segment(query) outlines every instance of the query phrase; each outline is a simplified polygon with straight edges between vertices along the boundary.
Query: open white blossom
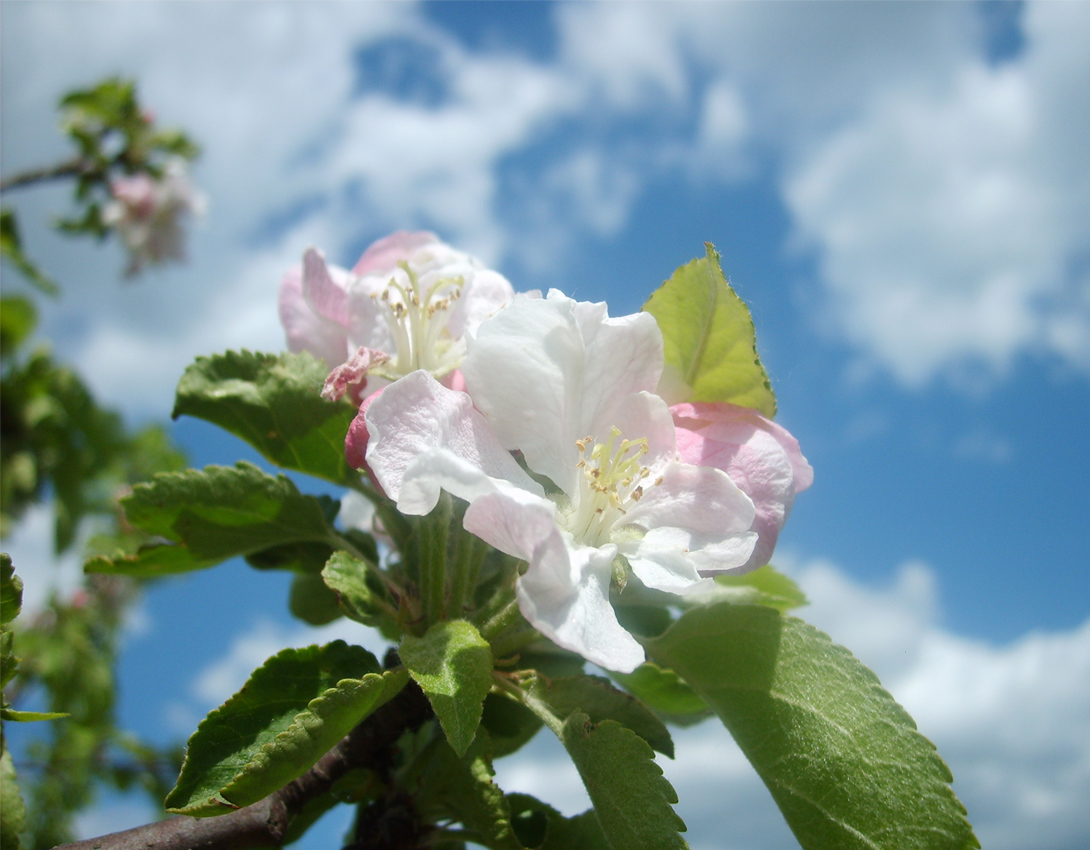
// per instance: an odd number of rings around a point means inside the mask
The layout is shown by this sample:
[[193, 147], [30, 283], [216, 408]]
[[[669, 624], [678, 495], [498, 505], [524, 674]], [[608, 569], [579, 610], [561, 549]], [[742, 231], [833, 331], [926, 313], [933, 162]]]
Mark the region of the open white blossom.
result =
[[[500, 550], [528, 562], [517, 586], [519, 606], [530, 623], [555, 642], [611, 670], [630, 671], [643, 661], [643, 649], [618, 622], [610, 601], [611, 586], [623, 584], [629, 570], [646, 586], [683, 595], [705, 586], [704, 575], [745, 566], [755, 544], [753, 503], [722, 470], [678, 461], [673, 420], [665, 401], [653, 394], [663, 363], [661, 333], [649, 313], [610, 319], [603, 304], [579, 303], [554, 291], [545, 299], [518, 298], [471, 336], [462, 368], [469, 395], [447, 389], [421, 371], [391, 385], [367, 408], [366, 423], [370, 438], [365, 457], [378, 480], [404, 513], [427, 514], [443, 489], [469, 502], [464, 527]], [[530, 471], [550, 484], [543, 487], [514, 462], [510, 451], [519, 451]]]

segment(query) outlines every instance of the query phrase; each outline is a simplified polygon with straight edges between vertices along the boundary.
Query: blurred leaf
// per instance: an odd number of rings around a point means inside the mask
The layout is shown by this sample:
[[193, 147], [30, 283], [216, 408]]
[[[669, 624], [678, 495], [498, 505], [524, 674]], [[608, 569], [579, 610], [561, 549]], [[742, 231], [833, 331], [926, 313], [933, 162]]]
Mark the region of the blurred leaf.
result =
[[188, 743], [186, 758], [178, 782], [166, 800], [168, 811], [200, 817], [221, 814], [256, 802], [304, 773], [351, 729], [401, 690], [408, 678], [404, 671], [380, 672], [376, 658], [362, 648], [335, 641], [327, 645], [280, 651], [254, 672], [242, 689], [202, 721]]
[[[44, 294], [54, 297], [60, 294], [60, 289], [56, 284], [42, 273], [23, 251], [14, 210], [4, 209], [0, 211], [0, 255], [26, 277], [28, 281]], [[7, 298], [3, 309], [7, 309]]]
[[755, 331], [748, 308], [728, 284], [721, 269], [719, 255], [710, 243], [706, 243], [707, 256], [684, 265], [650, 297], [643, 309], [656, 318], [664, 339], [666, 364], [660, 393], [670, 402], [726, 402], [756, 409], [770, 419], [776, 414], [776, 403], [769, 379], [756, 351]]
[[950, 789], [951, 774], [931, 743], [917, 732], [913, 720], [880, 685], [873, 673], [817, 629], [765, 606], [721, 603], [688, 611], [662, 637], [644, 643], [653, 658], [677, 671], [716, 711], [765, 782], [803, 848], [817, 850], [887, 847], [903, 850], [963, 850], [979, 846], [960, 803]]
[[566, 818], [554, 808], [527, 794], [514, 793], [506, 795], [512, 814], [512, 823], [518, 838], [529, 850], [615, 850], [606, 839], [593, 810], [589, 810], [577, 816]]
[[543, 725], [541, 719], [521, 704], [501, 694], [493, 692], [488, 694], [484, 700], [481, 721], [481, 726], [487, 730], [491, 744], [490, 756], [494, 760], [516, 751], [533, 738]]
[[37, 312], [31, 300], [21, 296], [5, 296], [0, 299], [0, 357], [7, 361], [27, 341], [37, 325]]
[[18, 786], [16, 773], [10, 752], [5, 747], [0, 755], [0, 845], [6, 850], [20, 850], [20, 834], [23, 830], [26, 817], [26, 809]]
[[426, 695], [454, 751], [460, 757], [465, 754], [479, 726], [484, 699], [491, 687], [493, 662], [490, 646], [471, 623], [463, 620], [437, 622], [420, 638], [407, 634], [402, 640], [399, 652], [402, 661]]
[[338, 596], [329, 589], [319, 574], [311, 573], [301, 573], [294, 576], [290, 590], [289, 607], [292, 614], [310, 625], [321, 626], [329, 623], [341, 617], [343, 613], [338, 604]]
[[7, 553], [0, 553], [0, 626], [6, 625], [15, 619], [21, 610], [23, 587], [23, 583], [20, 577], [16, 576], [11, 558]]
[[242, 351], [201, 358], [187, 369], [178, 386], [173, 416], [188, 415], [206, 420], [245, 440], [270, 461], [284, 468], [304, 472], [342, 485], [357, 477], [344, 458], [344, 439], [356, 412], [350, 404], [325, 402], [319, 395], [326, 376], [325, 366], [308, 353], [273, 355]]
[[561, 739], [576, 765], [593, 803], [596, 816], [612, 847], [628, 850], [669, 850], [688, 846], [678, 833], [686, 828], [671, 806], [677, 801], [676, 793], [654, 760], [652, 748], [633, 731], [610, 719], [594, 725], [586, 713], [575, 711], [562, 726]]

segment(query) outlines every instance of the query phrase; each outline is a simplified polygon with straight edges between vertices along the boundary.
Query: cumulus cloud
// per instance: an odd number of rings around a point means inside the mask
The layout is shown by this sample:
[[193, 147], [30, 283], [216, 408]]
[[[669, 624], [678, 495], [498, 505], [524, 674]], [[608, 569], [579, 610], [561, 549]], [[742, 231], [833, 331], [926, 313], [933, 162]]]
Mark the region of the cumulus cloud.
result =
[[[1071, 147], [1071, 139], [1086, 132], [1082, 116], [1087, 112], [1090, 63], [1070, 55], [1072, 42], [1084, 42], [1090, 29], [1090, 15], [1077, 6], [1031, 4], [1027, 9], [1028, 42], [1023, 57], [995, 67], [981, 57], [967, 57], [942, 88], [921, 87], [908, 77], [794, 163], [784, 182], [784, 195], [802, 237], [817, 248], [822, 277], [834, 296], [830, 308], [836, 324], [869, 357], [912, 386], [965, 366], [982, 366], [992, 374], [1002, 374], [1020, 353], [1044, 350], [1084, 367], [1085, 311], [1072, 322], [1071, 304], [1086, 305], [1085, 281], [1071, 278], [1072, 264], [1084, 257], [1090, 234], [1086, 207], [1090, 162], [1081, 146]], [[1057, 54], [1072, 59], [1060, 68], [1053, 57]]]

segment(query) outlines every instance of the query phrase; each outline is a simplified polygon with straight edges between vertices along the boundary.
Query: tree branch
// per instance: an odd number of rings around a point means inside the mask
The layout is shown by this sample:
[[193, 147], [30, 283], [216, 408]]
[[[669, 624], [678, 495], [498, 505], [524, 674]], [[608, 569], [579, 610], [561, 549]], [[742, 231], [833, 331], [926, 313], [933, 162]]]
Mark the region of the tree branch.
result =
[[306, 803], [326, 793], [337, 780], [351, 770], [359, 768], [373, 769], [385, 778], [391, 770], [395, 744], [405, 731], [416, 729], [432, 716], [430, 705], [417, 685], [411, 680], [398, 695], [355, 728], [303, 775], [263, 800], [228, 814], [208, 818], [176, 817], [124, 831], [58, 846], [55, 850], [222, 850], [238, 848], [279, 846], [282, 842], [292, 819]]
[[53, 166], [31, 169], [17, 173], [0, 181], [0, 191], [4, 191], [71, 176], [79, 176], [88, 171], [88, 165], [82, 157], [76, 157]]

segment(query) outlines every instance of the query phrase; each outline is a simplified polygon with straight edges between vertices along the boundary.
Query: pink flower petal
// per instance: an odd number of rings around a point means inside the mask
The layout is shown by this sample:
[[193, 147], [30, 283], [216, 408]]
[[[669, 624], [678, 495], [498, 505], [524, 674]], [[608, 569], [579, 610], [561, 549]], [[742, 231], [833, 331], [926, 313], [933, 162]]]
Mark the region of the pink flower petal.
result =
[[678, 454], [684, 462], [723, 470], [753, 501], [756, 511], [752, 528], [758, 535], [758, 543], [742, 571], [755, 569], [768, 563], [783, 525], [792, 506], [795, 495], [809, 487], [813, 480], [813, 471], [792, 435], [754, 410], [729, 404], [685, 403], [671, 407], [677, 431]]
[[428, 232], [420, 232], [398, 231], [374, 242], [366, 250], [352, 270], [353, 274], [360, 276], [380, 274], [393, 270], [401, 260], [408, 260], [412, 253], [423, 246], [440, 241], [435, 234]]

